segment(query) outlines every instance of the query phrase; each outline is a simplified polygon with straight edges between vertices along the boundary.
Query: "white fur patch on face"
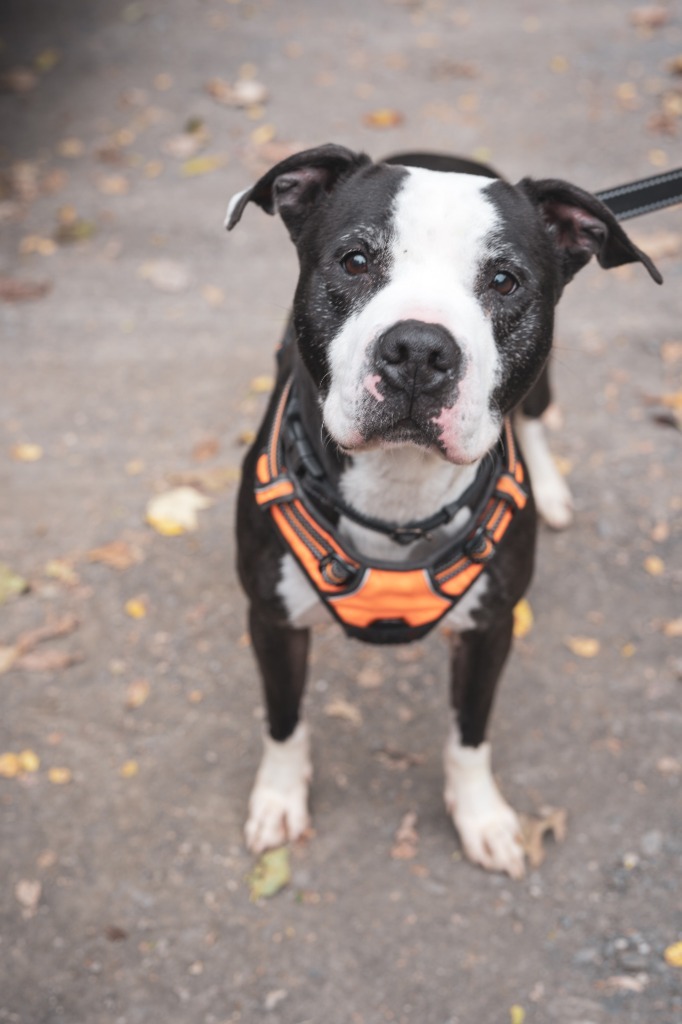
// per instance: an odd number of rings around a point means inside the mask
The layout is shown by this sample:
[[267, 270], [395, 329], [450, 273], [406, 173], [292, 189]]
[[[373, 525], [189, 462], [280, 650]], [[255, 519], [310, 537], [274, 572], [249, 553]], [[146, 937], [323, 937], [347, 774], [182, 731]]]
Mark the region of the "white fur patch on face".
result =
[[444, 750], [445, 788], [445, 802], [459, 835], [467, 858], [489, 870], [505, 872], [517, 880], [524, 876], [524, 854], [520, 839], [520, 825], [516, 814], [501, 795], [492, 774], [490, 743], [484, 743], [475, 748], [462, 746], [458, 728], [454, 725]]
[[298, 839], [308, 827], [309, 821], [307, 801], [309, 784], [312, 774], [307, 726], [301, 721], [292, 735], [285, 742], [277, 742], [268, 736], [264, 736], [264, 752], [249, 802], [249, 816], [245, 826], [245, 836], [249, 849], [256, 853]]
[[443, 325], [453, 336], [462, 350], [466, 369], [453, 408], [443, 408], [436, 420], [448, 459], [454, 462], [470, 462], [481, 457], [497, 439], [501, 418], [489, 409], [489, 399], [497, 382], [499, 359], [491, 324], [476, 295], [476, 281], [482, 261], [489, 255], [487, 239], [500, 220], [496, 207], [484, 192], [491, 180], [477, 176], [436, 172], [411, 167], [397, 196], [391, 234], [389, 281], [356, 313], [351, 315], [330, 345], [328, 356], [332, 382], [323, 409], [326, 427], [340, 446], [350, 448], [362, 429], [363, 410], [368, 402], [378, 401], [382, 386], [367, 365], [368, 351], [380, 335], [398, 321], [412, 319]]

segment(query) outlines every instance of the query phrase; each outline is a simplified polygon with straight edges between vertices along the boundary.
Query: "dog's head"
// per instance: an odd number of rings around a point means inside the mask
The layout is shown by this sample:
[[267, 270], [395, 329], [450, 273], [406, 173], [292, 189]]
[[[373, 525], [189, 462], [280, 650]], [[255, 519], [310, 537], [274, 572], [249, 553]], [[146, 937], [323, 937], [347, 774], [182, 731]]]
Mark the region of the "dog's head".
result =
[[498, 439], [502, 418], [522, 400], [541, 370], [551, 346], [554, 307], [566, 283], [595, 255], [605, 269], [640, 260], [658, 283], [662, 278], [648, 257], [631, 242], [610, 211], [592, 195], [564, 181], [525, 179], [515, 186], [494, 178], [371, 162], [368, 157], [332, 144], [291, 156], [273, 168], [251, 188], [235, 196], [228, 207], [227, 228], [235, 227], [249, 201], [281, 216], [297, 248], [301, 271], [292, 311], [301, 356], [317, 388], [327, 430], [340, 447], [349, 452], [406, 443], [439, 450], [453, 464], [478, 460]]

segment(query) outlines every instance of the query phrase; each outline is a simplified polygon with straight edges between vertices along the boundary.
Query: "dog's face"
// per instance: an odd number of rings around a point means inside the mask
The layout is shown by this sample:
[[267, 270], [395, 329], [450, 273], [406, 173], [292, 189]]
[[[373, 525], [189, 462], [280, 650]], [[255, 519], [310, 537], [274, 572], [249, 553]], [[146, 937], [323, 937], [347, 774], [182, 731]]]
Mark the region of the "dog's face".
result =
[[[502, 417], [523, 399], [541, 370], [551, 345], [554, 307], [565, 282], [597, 251], [604, 266], [643, 258], [599, 201], [563, 183], [522, 182], [519, 186], [480, 176], [370, 163], [367, 158], [330, 145], [284, 161], [250, 190], [234, 198], [227, 216], [233, 227], [249, 199], [281, 214], [298, 249], [301, 272], [294, 302], [294, 321], [301, 355], [319, 392], [325, 426], [336, 443], [347, 452], [406, 443], [440, 451], [450, 463], [470, 463], [482, 457], [498, 439]], [[586, 195], [598, 214], [580, 201]]]

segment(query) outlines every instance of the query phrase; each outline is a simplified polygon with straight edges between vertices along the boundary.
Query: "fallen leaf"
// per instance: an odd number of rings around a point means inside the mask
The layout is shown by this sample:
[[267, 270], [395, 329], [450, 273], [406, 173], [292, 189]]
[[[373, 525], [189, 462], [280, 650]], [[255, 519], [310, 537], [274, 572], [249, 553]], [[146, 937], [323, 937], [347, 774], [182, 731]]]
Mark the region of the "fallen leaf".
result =
[[126, 691], [125, 708], [134, 710], [144, 705], [149, 697], [151, 690], [148, 680], [142, 678], [131, 681], [127, 686]]
[[328, 703], [325, 708], [325, 712], [328, 716], [342, 719], [359, 726], [362, 722], [362, 716], [360, 710], [354, 705], [342, 698], [338, 698]]
[[49, 48], [42, 51], [37, 56], [34, 61], [34, 65], [37, 71], [44, 74], [52, 70], [60, 60], [60, 53], [55, 49]]
[[25, 749], [19, 753], [18, 758], [21, 771], [30, 774], [37, 772], [40, 767], [40, 758], [35, 752], [29, 749]]
[[672, 365], [678, 362], [682, 361], [682, 341], [676, 341], [670, 340], [664, 342], [661, 346], [661, 358], [666, 365]]
[[252, 378], [249, 387], [251, 393], [255, 394], [270, 393], [274, 387], [275, 382], [273, 377], [268, 375], [263, 375]]
[[665, 636], [672, 638], [682, 637], [682, 617], [666, 622], [663, 627], [663, 632]]
[[39, 79], [37, 75], [30, 69], [25, 67], [18, 66], [10, 69], [0, 77], [0, 86], [3, 91], [7, 91], [19, 94], [30, 92], [38, 85]]
[[60, 618], [48, 620], [45, 624], [20, 634], [16, 645], [22, 654], [26, 653], [44, 641], [68, 635], [76, 630], [79, 624], [77, 618], [69, 613]]
[[267, 851], [260, 856], [248, 878], [250, 894], [252, 900], [272, 897], [288, 884], [291, 879], [290, 855], [288, 847], [283, 846], [278, 848]]
[[565, 809], [550, 809], [546, 810], [540, 819], [529, 815], [520, 815], [521, 825], [521, 841], [525, 852], [532, 867], [538, 867], [544, 861], [545, 853], [543, 842], [545, 835], [552, 835], [556, 842], [562, 842], [566, 834], [567, 813]]
[[156, 75], [154, 79], [154, 87], [160, 91], [167, 91], [173, 86], [173, 77], [169, 73], [163, 72]]
[[187, 132], [183, 132], [168, 138], [164, 143], [162, 148], [165, 153], [180, 160], [188, 160], [196, 155], [206, 143], [207, 137], [204, 133], [196, 132], [191, 133]]
[[195, 157], [184, 162], [181, 167], [181, 172], [184, 177], [195, 177], [211, 173], [225, 166], [227, 159], [226, 155], [215, 154]]
[[29, 585], [27, 581], [5, 564], [0, 562], [0, 606], [9, 598], [23, 593], [28, 590]]
[[276, 134], [276, 130], [273, 124], [266, 123], [253, 130], [250, 137], [252, 143], [257, 146], [262, 146], [273, 141]]
[[241, 472], [239, 468], [231, 466], [214, 466], [201, 469], [197, 468], [186, 471], [168, 474], [167, 481], [174, 486], [195, 488], [201, 491], [211, 494], [219, 493], [240, 480]]
[[657, 771], [664, 776], [673, 776], [682, 775], [682, 761], [674, 757], [666, 756], [659, 759], [656, 765]]
[[678, 968], [682, 968], [682, 941], [677, 941], [666, 948], [664, 952], [664, 958], [666, 963], [670, 966]]
[[14, 778], [21, 773], [21, 766], [19, 756], [11, 751], [0, 754], [0, 777], [7, 778]]
[[659, 28], [665, 25], [669, 20], [670, 14], [667, 8], [661, 5], [655, 4], [648, 4], [634, 8], [630, 15], [630, 22], [634, 27], [650, 30]]
[[107, 175], [98, 179], [97, 186], [102, 194], [110, 196], [118, 196], [127, 195], [130, 190], [130, 184], [128, 179], [122, 175]]
[[71, 771], [68, 767], [56, 766], [49, 769], [47, 774], [49, 782], [55, 785], [66, 785], [70, 783], [73, 777]]
[[611, 992], [623, 992], [640, 993], [644, 991], [648, 985], [649, 981], [648, 976], [643, 973], [635, 975], [615, 975], [596, 983], [596, 987], [602, 991]]
[[663, 575], [665, 571], [665, 563], [658, 555], [651, 555], [644, 559], [643, 567], [649, 575], [656, 577]]
[[200, 462], [208, 461], [216, 456], [220, 449], [220, 443], [217, 437], [211, 436], [207, 436], [195, 444], [192, 450], [192, 457], [195, 461]]
[[672, 57], [668, 64], [668, 69], [671, 74], [676, 75], [682, 75], [682, 54]]
[[79, 576], [75, 571], [72, 564], [69, 560], [62, 558], [55, 558], [46, 563], [44, 570], [45, 575], [49, 578], [57, 580], [67, 586], [77, 586], [80, 582]]
[[359, 686], [364, 689], [371, 689], [376, 688], [382, 685], [384, 680], [384, 674], [381, 668], [375, 665], [366, 665], [359, 670], [356, 677], [356, 681]]
[[178, 535], [188, 531], [195, 531], [198, 526], [197, 512], [212, 506], [212, 501], [198, 492], [195, 488], [187, 486], [181, 486], [152, 498], [147, 505], [146, 520], [158, 533], [167, 536]]
[[528, 635], [532, 629], [534, 622], [532, 607], [527, 599], [523, 598], [515, 605], [513, 612], [514, 619], [513, 630], [513, 634], [515, 638], [520, 639]]
[[257, 437], [255, 430], [247, 429], [240, 432], [237, 437], [237, 440], [240, 445], [252, 445]]
[[16, 666], [27, 671], [50, 672], [62, 670], [81, 660], [81, 656], [75, 653], [54, 648], [45, 648], [19, 656], [15, 661]]
[[419, 837], [416, 830], [417, 816], [415, 812], [409, 812], [404, 815], [395, 835], [395, 841], [390, 853], [391, 858], [399, 860], [408, 859], [413, 859], [417, 854], [417, 849], [419, 841]]
[[119, 539], [90, 550], [86, 556], [88, 562], [103, 564], [111, 568], [121, 571], [125, 570], [142, 561], [142, 551], [124, 539]]
[[139, 276], [158, 290], [169, 293], [177, 293], [187, 289], [190, 282], [190, 275], [188, 270], [184, 265], [169, 259], [159, 259], [146, 262], [139, 267], [138, 272]]
[[25, 910], [31, 915], [35, 913], [42, 893], [42, 884], [37, 880], [22, 879], [16, 883], [14, 892], [17, 900]]
[[206, 92], [221, 104], [232, 107], [245, 108], [264, 104], [268, 98], [268, 91], [264, 84], [252, 78], [240, 78], [233, 86], [222, 78], [214, 77], [205, 86]]
[[594, 638], [579, 636], [569, 636], [564, 641], [566, 645], [576, 656], [587, 659], [596, 657], [600, 650], [600, 643], [598, 639]]
[[567, 58], [562, 55], [557, 55], [551, 58], [549, 67], [552, 72], [556, 74], [563, 74], [567, 72], [570, 66]]
[[145, 602], [139, 598], [132, 598], [125, 602], [124, 609], [128, 616], [134, 619], [141, 619], [147, 616], [147, 610]]
[[18, 649], [14, 646], [0, 646], [0, 675], [1, 675], [9, 671], [15, 663], [19, 655]]
[[510, 1024], [524, 1024], [526, 1017], [525, 1010], [520, 1005], [516, 1004], [510, 1007]]
[[133, 760], [128, 760], [122, 764], [119, 770], [119, 775], [123, 778], [131, 778], [136, 776], [139, 772], [139, 765], [137, 761]]
[[4, 276], [0, 276], [0, 301], [8, 303], [30, 301], [44, 297], [52, 288], [51, 282], [45, 281], [34, 281]]
[[367, 127], [379, 129], [385, 129], [395, 127], [403, 123], [405, 119], [403, 113], [391, 108], [380, 108], [367, 114], [363, 118], [363, 122]]
[[38, 254], [46, 256], [53, 255], [57, 250], [57, 243], [52, 239], [34, 235], [28, 235], [22, 239], [19, 246], [19, 250], [22, 255]]
[[11, 456], [15, 461], [28, 462], [34, 462], [40, 460], [43, 455], [43, 450], [40, 445], [33, 443], [21, 443], [14, 446], [11, 450]]
[[68, 158], [76, 158], [82, 156], [85, 151], [85, 145], [80, 139], [73, 137], [69, 137], [60, 141], [58, 145], [57, 150], [60, 156]]
[[82, 242], [90, 240], [97, 232], [97, 225], [92, 221], [78, 216], [75, 220], [60, 224], [57, 229], [54, 236], [56, 242], [62, 245], [76, 244]]

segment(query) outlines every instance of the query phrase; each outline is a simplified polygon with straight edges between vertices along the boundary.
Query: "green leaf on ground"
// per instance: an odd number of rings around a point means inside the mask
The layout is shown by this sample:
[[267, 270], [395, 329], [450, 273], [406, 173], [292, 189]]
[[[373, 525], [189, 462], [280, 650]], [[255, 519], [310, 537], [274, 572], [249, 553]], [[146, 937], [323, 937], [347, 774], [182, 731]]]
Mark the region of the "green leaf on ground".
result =
[[256, 863], [248, 878], [251, 900], [269, 898], [275, 895], [291, 881], [290, 851], [286, 845], [278, 848], [264, 852]]

